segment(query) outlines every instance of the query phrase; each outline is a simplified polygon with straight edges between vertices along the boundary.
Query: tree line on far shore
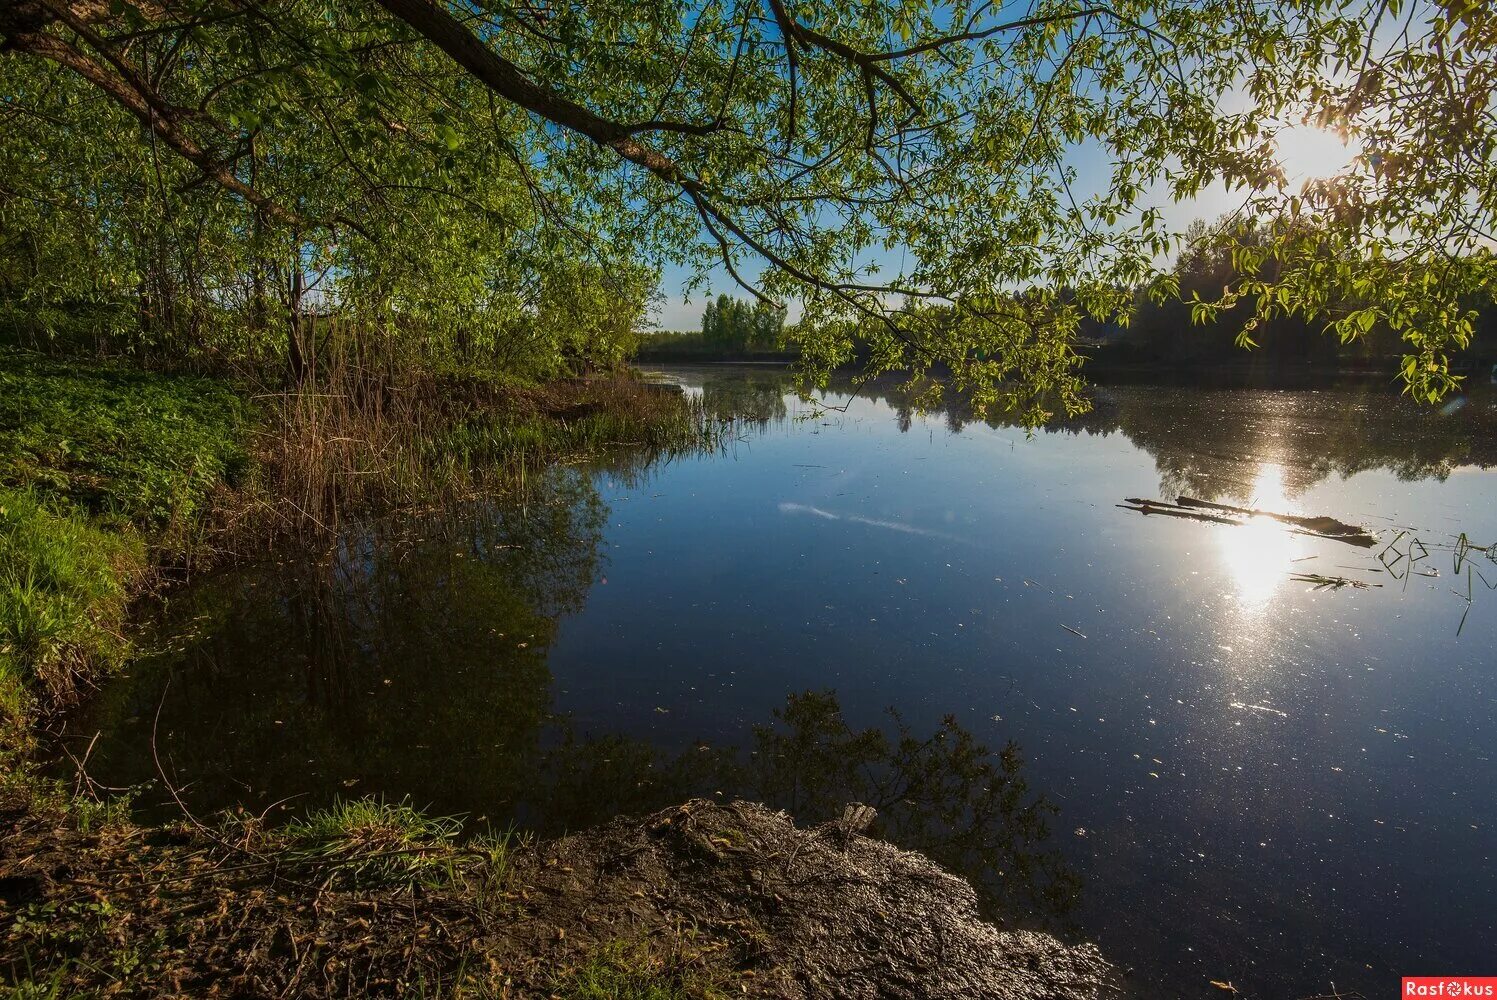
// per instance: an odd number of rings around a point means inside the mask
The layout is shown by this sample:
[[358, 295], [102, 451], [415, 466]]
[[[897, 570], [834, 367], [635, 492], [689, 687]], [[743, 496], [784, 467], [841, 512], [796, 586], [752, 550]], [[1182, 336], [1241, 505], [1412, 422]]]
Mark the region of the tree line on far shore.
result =
[[639, 348], [646, 357], [654, 355], [698, 355], [716, 357], [735, 357], [769, 354], [782, 354], [788, 350], [785, 308], [764, 301], [750, 302], [722, 294], [709, 300], [704, 309], [700, 330], [694, 331], [663, 331], [643, 336]]
[[[1259, 310], [1255, 297], [1281, 280], [1284, 266], [1267, 250], [1272, 243], [1271, 222], [1224, 218], [1212, 223], [1197, 219], [1186, 231], [1174, 266], [1164, 275], [1164, 288], [1135, 288], [1131, 311], [1101, 320], [1079, 316], [1075, 350], [1092, 358], [1092, 366], [1145, 365], [1184, 369], [1237, 365], [1288, 367], [1380, 367], [1394, 370], [1405, 354], [1404, 336], [1376, 318], [1368, 304], [1379, 292], [1370, 288], [1362, 301], [1355, 295], [1336, 296], [1315, 318], [1293, 309]], [[700, 331], [653, 333], [641, 340], [645, 357], [683, 355], [730, 358], [770, 353], [787, 358], [797, 353], [802, 342], [823, 335], [800, 324], [786, 326], [784, 311], [722, 295], [707, 303]], [[1450, 351], [1446, 361], [1459, 373], [1497, 362], [1497, 308], [1475, 296], [1461, 303], [1471, 330], [1467, 344]], [[947, 336], [954, 321], [951, 308], [905, 301], [905, 322], [934, 336]], [[1048, 299], [1053, 309], [1078, 309], [1069, 289], [1031, 289], [1011, 297], [1016, 308]], [[869, 321], [847, 332], [861, 361], [873, 351]]]
[[[1127, 322], [1082, 322], [1078, 335], [1098, 347], [1090, 352], [1100, 359], [1189, 367], [1252, 362], [1284, 366], [1396, 365], [1406, 346], [1401, 335], [1379, 320], [1353, 295], [1329, 300], [1325, 314], [1310, 319], [1300, 310], [1277, 310], [1269, 319], [1255, 316], [1257, 285], [1275, 285], [1284, 268], [1271, 254], [1260, 254], [1269, 242], [1268, 224], [1254, 220], [1234, 227], [1229, 238], [1222, 238], [1229, 220], [1197, 220], [1185, 231], [1184, 248], [1170, 272], [1179, 294], [1152, 296], [1140, 290]], [[1473, 296], [1464, 303], [1471, 329], [1468, 344], [1451, 352], [1448, 360], [1458, 368], [1497, 361], [1497, 308]], [[1377, 289], [1370, 289], [1365, 299], [1376, 299]]]

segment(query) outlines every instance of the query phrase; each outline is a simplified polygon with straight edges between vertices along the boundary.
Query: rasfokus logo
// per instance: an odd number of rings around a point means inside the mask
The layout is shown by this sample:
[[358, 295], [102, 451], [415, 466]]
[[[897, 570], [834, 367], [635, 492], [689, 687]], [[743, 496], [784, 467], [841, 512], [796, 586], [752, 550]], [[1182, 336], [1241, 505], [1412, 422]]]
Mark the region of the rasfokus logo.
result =
[[1497, 998], [1497, 977], [1445, 976], [1430, 976], [1426, 977], [1403, 977], [1401, 997], [1460, 998]]

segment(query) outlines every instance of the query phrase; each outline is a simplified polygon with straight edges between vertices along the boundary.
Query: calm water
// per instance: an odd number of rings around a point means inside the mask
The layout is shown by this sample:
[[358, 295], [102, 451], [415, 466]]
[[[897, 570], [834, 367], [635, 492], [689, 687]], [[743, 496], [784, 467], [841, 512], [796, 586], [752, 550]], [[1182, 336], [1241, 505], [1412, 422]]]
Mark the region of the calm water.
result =
[[[173, 597], [163, 633], [184, 635], [104, 691], [71, 726], [80, 750], [97, 733], [88, 772], [105, 785], [139, 784], [142, 812], [165, 812], [150, 742], [194, 808], [299, 809], [358, 794], [409, 797], [438, 811], [552, 832], [698, 792], [765, 797], [816, 820], [852, 797], [883, 805], [883, 834], [925, 848], [970, 875], [1007, 919], [1097, 939], [1143, 996], [1224, 996], [1209, 980], [1231, 981], [1246, 996], [1291, 998], [1337, 990], [1391, 997], [1399, 974], [1497, 972], [1497, 590], [1497, 562], [1458, 544], [1497, 542], [1497, 400], [1479, 394], [1452, 414], [1413, 413], [1389, 392], [1098, 388], [1093, 414], [1028, 438], [1021, 429], [910, 414], [886, 397], [828, 398], [846, 412], [818, 411], [789, 395], [774, 372], [678, 369], [666, 372], [719, 411], [747, 414], [738, 443], [721, 454], [553, 471], [518, 504], [480, 506], [352, 534], [332, 560], [252, 566], [200, 580]], [[1274, 522], [1232, 526], [1141, 515], [1114, 506], [1124, 498], [1183, 494], [1279, 511], [1334, 516], [1378, 531], [1373, 549], [1297, 534]], [[1318, 590], [1295, 573], [1354, 579], [1370, 586]]]

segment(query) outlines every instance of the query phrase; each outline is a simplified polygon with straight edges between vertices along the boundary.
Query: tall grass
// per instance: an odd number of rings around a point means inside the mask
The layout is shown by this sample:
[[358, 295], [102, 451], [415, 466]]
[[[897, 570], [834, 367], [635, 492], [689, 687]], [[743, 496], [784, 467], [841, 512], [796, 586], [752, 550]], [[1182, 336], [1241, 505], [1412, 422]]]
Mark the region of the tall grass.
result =
[[259, 398], [272, 414], [256, 442], [262, 473], [262, 501], [274, 524], [300, 534], [335, 531], [345, 517], [375, 508], [428, 506], [518, 484], [549, 462], [626, 445], [658, 452], [676, 452], [711, 445], [719, 432], [695, 402], [626, 374], [529, 386], [487, 373], [379, 372], [349, 364], [328, 363], [319, 369], [317, 385]]

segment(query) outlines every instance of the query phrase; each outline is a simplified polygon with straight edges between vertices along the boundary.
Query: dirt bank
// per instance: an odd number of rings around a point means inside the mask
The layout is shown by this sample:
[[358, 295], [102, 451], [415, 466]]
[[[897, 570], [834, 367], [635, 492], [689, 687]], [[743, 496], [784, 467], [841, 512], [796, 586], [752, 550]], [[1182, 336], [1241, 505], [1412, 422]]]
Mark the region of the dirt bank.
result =
[[[529, 928], [542, 936], [515, 939], [520, 946], [516, 966], [571, 964], [618, 935], [669, 935], [672, 928], [687, 926], [722, 949], [716, 961], [743, 981], [754, 995], [794, 998], [1075, 998], [1096, 996], [1109, 969], [1093, 946], [1069, 947], [1047, 934], [1000, 930], [980, 920], [973, 888], [921, 856], [828, 824], [807, 830], [796, 827], [788, 815], [740, 801], [726, 806], [697, 800], [643, 819], [625, 819], [543, 846], [523, 875], [533, 894]], [[564, 937], [546, 931], [548, 922], [566, 929]]]
[[831, 824], [805, 830], [760, 805], [696, 801], [641, 819], [622, 819], [568, 838], [511, 848], [367, 823], [317, 835], [264, 830], [251, 818], [153, 831], [118, 823], [82, 830], [75, 811], [51, 810], [18, 799], [0, 805], [0, 971], [9, 983], [28, 983], [68, 995], [319, 997], [369, 996], [582, 997], [586, 996], [852, 998], [1081, 998], [1099, 995], [1111, 971], [1093, 946], [1067, 946], [1049, 935], [1001, 930], [979, 920], [973, 889], [924, 858]]

